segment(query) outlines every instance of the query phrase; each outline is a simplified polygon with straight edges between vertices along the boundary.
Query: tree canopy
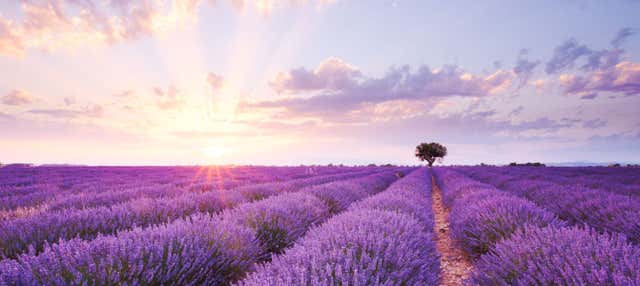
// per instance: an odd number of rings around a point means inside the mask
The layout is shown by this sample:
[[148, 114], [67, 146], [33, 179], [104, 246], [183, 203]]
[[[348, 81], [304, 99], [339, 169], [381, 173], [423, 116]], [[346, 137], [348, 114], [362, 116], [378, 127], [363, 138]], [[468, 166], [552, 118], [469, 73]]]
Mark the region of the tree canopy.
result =
[[447, 148], [441, 144], [434, 142], [429, 143], [423, 143], [419, 144], [416, 148], [415, 155], [417, 157], [422, 161], [427, 161], [430, 168], [436, 160], [436, 158], [444, 158], [447, 154]]

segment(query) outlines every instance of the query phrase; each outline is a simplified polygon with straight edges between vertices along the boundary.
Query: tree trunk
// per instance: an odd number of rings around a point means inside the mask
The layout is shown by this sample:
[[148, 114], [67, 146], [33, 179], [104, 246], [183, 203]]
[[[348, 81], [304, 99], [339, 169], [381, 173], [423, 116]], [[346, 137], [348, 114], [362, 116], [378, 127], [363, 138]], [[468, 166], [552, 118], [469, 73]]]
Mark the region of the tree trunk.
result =
[[428, 166], [431, 167], [432, 167], [432, 166], [435, 161], [436, 160], [427, 160], [428, 162]]

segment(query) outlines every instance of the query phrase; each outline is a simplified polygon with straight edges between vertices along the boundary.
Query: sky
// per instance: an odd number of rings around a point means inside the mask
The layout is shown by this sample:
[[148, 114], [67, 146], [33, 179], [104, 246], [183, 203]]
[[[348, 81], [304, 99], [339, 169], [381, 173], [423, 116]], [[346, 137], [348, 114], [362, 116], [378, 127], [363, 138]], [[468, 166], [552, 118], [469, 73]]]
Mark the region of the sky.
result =
[[169, 0], [165, 1], [91, 0], [25, 0], [0, 2], [0, 162], [29, 162], [39, 164], [146, 165], [234, 164], [284, 165], [315, 164], [419, 163], [413, 153], [419, 142], [440, 142], [449, 149], [444, 164], [462, 164], [524, 162], [640, 162], [640, 1], [536, 1], [274, 0]]

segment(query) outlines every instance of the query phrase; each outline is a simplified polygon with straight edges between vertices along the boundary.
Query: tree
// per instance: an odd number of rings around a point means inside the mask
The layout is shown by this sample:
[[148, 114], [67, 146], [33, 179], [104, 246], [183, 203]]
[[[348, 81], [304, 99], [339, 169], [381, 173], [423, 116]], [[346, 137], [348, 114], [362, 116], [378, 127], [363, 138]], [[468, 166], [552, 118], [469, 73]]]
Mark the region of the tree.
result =
[[415, 155], [417, 157], [422, 161], [427, 161], [430, 168], [437, 158], [444, 158], [447, 154], [447, 148], [441, 144], [434, 142], [429, 143], [423, 143], [419, 144], [416, 148]]

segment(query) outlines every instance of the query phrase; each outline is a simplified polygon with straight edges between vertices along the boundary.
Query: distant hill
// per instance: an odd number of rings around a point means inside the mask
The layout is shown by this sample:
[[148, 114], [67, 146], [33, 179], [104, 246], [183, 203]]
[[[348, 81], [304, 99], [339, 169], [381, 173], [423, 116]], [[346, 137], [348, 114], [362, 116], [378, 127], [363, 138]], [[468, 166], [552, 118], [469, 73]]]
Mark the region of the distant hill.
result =
[[606, 162], [608, 163], [600, 162], [578, 161], [574, 162], [562, 162], [550, 163], [546, 163], [547, 166], [568, 167], [575, 167], [596, 166], [607, 166], [613, 163], [618, 163], [624, 166], [624, 165], [631, 164], [637, 164], [639, 163], [631, 162]]
[[87, 166], [89, 165], [77, 164], [43, 164], [41, 165], [37, 165], [40, 167], [80, 167]]
[[1, 164], [0, 167], [9, 168], [23, 168], [32, 167], [35, 165], [28, 163], [13, 163], [9, 164]]

